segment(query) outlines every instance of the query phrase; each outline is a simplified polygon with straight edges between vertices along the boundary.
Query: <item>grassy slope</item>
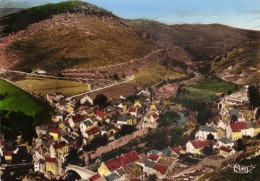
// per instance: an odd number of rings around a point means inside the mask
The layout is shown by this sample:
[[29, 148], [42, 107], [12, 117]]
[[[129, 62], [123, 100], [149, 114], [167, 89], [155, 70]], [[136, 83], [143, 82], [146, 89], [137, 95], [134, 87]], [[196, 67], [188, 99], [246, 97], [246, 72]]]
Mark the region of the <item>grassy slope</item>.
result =
[[7, 92], [8, 94], [9, 95], [2, 100], [0, 100], [0, 109], [4, 110], [8, 110], [16, 112], [20, 111], [29, 116], [33, 116], [35, 114], [39, 114], [43, 116], [43, 118], [48, 118], [49, 114], [50, 107], [46, 104], [37, 99], [32, 97], [22, 90], [15, 86], [9, 83], [4, 80], [0, 79], [0, 94], [4, 94]]
[[159, 64], [155, 64], [153, 65], [152, 65], [146, 69], [136, 74], [133, 82], [142, 85], [146, 85], [144, 84], [150, 85], [155, 84], [163, 80], [178, 78], [184, 77], [185, 75], [176, 71], [175, 71], [170, 68], [169, 69]]
[[218, 94], [225, 93], [227, 93], [229, 90], [232, 91], [236, 90], [237, 86], [235, 84], [227, 82], [217, 78], [209, 78], [199, 81], [197, 84], [185, 86], [185, 90], [186, 89], [190, 92], [185, 94], [179, 94], [180, 98], [186, 98], [198, 100], [208, 102]]
[[26, 89], [37, 94], [39, 94], [39, 93], [44, 96], [45, 96], [50, 93], [61, 92], [65, 95], [68, 96], [81, 93], [87, 91], [87, 85], [81, 82], [72, 81], [53, 79], [39, 79], [29, 78], [21, 81], [17, 81], [16, 83]]

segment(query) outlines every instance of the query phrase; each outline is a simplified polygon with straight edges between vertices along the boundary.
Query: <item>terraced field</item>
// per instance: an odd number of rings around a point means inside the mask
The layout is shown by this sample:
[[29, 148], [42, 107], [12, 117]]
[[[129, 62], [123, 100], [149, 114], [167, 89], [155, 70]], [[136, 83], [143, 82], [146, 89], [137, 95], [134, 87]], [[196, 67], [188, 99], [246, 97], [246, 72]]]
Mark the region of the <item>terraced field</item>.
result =
[[182, 73], [180, 73], [172, 69], [168, 69], [164, 66], [157, 64], [153, 64], [155, 65], [152, 65], [146, 69], [136, 74], [134, 79], [133, 82], [134, 83], [141, 85], [152, 85], [164, 80], [170, 79], [181, 78], [186, 76]]
[[87, 91], [88, 89], [87, 84], [85, 83], [74, 81], [62, 80], [56, 79], [36, 78], [28, 77], [27, 79], [20, 81], [15, 82], [22, 87], [36, 94], [38, 94], [44, 96], [45, 96], [50, 93], [61, 92], [66, 96], [68, 96], [81, 93]]

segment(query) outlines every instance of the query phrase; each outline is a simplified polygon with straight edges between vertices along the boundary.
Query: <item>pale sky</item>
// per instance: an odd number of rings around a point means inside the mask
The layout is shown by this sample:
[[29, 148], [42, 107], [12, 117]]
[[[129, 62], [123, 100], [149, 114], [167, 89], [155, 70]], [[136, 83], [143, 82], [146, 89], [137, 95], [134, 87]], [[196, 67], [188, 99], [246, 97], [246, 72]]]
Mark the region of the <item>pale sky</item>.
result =
[[[169, 24], [196, 23], [206, 24], [217, 23], [248, 29], [260, 30], [260, 0], [82, 0], [94, 4], [108, 10], [121, 17], [125, 18], [134, 19], [141, 18], [155, 20]], [[0, 0], [0, 7], [30, 7], [55, 2], [60, 2], [63, 0]]]

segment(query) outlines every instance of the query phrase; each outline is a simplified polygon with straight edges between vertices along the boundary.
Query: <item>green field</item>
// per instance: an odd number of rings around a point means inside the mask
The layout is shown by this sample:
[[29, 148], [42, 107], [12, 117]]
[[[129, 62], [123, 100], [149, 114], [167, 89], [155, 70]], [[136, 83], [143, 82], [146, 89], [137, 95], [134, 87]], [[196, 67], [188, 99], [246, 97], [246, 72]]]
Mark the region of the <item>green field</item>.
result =
[[188, 85], [184, 87], [184, 89], [188, 90], [184, 93], [179, 94], [179, 98], [185, 98], [197, 100], [207, 102], [211, 100], [218, 95], [219, 95], [223, 93], [230, 93], [236, 90], [238, 90], [239, 87], [235, 84], [224, 81], [218, 78], [206, 78], [193, 85]]
[[41, 115], [45, 118], [49, 115], [49, 111], [50, 107], [45, 103], [38, 99], [33, 97], [24, 91], [17, 87], [4, 80], [0, 79], [0, 93], [1, 97], [0, 102], [0, 110], [5, 110], [17, 112], [19, 111], [25, 114], [25, 115], [32, 116], [37, 114]]
[[36, 78], [31, 78], [29, 77], [24, 80], [15, 82], [22, 87], [30, 91], [40, 95], [45, 96], [50, 93], [61, 92], [66, 96], [68, 96], [81, 93], [86, 91], [88, 90], [87, 85], [86, 83], [79, 82], [75, 81], [61, 80], [56, 79]]
[[185, 75], [174, 70], [166, 67], [159, 64], [154, 64], [144, 70], [141, 71], [135, 75], [135, 79], [132, 82], [140, 85], [152, 85], [165, 80], [170, 79], [174, 79], [181, 78], [185, 77]]

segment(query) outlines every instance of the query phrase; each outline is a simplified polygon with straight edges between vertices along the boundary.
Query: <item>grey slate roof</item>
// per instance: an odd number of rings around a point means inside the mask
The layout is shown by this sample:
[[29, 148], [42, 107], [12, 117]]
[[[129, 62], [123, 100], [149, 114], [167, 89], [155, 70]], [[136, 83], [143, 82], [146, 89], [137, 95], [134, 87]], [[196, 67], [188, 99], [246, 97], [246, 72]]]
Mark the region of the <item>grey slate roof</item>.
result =
[[153, 149], [153, 150], [148, 151], [148, 154], [157, 154], [161, 152], [158, 150]]
[[200, 126], [199, 129], [199, 131], [203, 131], [212, 132], [216, 132], [216, 129], [210, 126]]
[[238, 115], [239, 113], [240, 112], [236, 109], [234, 108], [230, 110], [230, 115]]
[[124, 122], [128, 121], [129, 117], [126, 115], [119, 115], [118, 117], [118, 121], [124, 121]]
[[165, 157], [170, 157], [172, 153], [172, 150], [170, 148], [166, 148], [162, 150], [163, 155], [167, 156]]
[[105, 178], [109, 181], [113, 181], [119, 178], [119, 175], [113, 172], [114, 173], [112, 173]]
[[233, 141], [231, 139], [222, 137], [218, 139], [220, 140], [218, 141], [220, 141], [226, 144], [233, 143]]
[[150, 160], [146, 160], [145, 165], [146, 167], [153, 168], [156, 163]]

